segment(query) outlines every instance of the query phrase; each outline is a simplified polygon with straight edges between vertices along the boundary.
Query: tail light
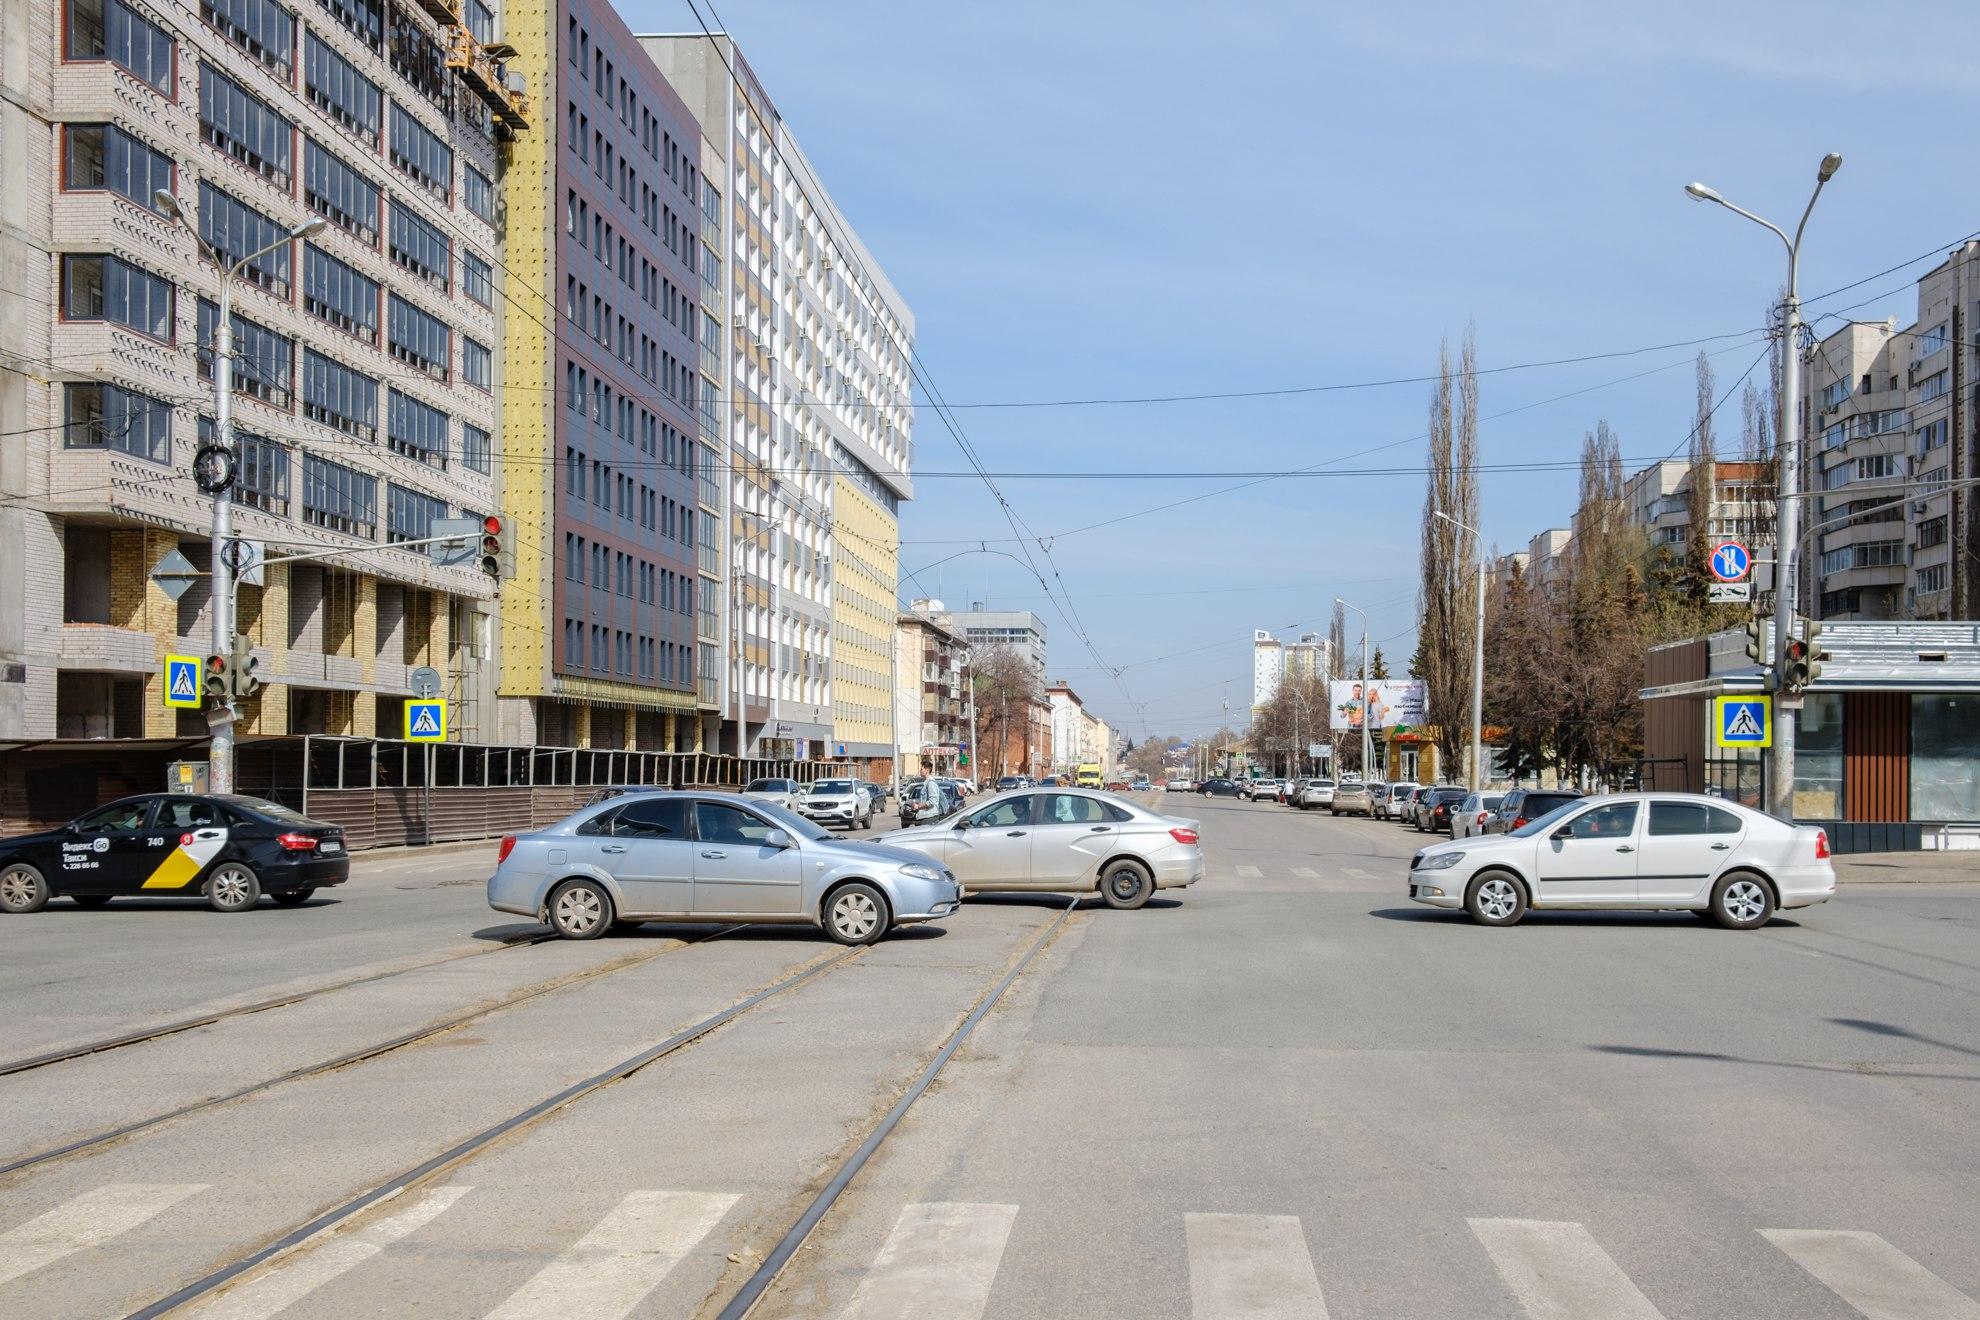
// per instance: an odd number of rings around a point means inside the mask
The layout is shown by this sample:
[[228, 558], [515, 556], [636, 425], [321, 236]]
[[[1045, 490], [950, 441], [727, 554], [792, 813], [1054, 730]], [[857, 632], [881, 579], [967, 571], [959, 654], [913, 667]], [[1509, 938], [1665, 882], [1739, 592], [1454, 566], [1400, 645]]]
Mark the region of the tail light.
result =
[[285, 832], [277, 837], [277, 842], [283, 850], [298, 852], [316, 850], [319, 840], [314, 836], [297, 832]]
[[1510, 829], [1516, 829], [1524, 827], [1528, 822], [1526, 817], [1522, 815], [1516, 815], [1510, 823]]
[[511, 853], [516, 843], [516, 837], [512, 835], [506, 835], [501, 838], [498, 848], [498, 865], [506, 860]]
[[1815, 856], [1817, 860], [1829, 859], [1832, 855], [1825, 830], [1818, 829], [1816, 833]]
[[1195, 846], [1199, 844], [1199, 835], [1197, 830], [1187, 827], [1180, 826], [1172, 828], [1169, 832], [1172, 838], [1177, 842], [1184, 845]]

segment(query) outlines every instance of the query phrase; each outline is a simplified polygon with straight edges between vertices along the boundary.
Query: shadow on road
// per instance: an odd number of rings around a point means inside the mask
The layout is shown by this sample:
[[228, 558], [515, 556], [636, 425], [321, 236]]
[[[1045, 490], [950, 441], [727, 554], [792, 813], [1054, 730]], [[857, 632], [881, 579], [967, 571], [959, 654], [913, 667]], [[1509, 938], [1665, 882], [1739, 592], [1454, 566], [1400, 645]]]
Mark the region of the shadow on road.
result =
[[1908, 1040], [1975, 1057], [1980, 1057], [1980, 1049], [1954, 1043], [1923, 1035], [1906, 1028], [1892, 1024], [1863, 1019], [1837, 1017], [1828, 1019], [1831, 1023], [1882, 1036]]
[[1627, 1057], [1728, 1063], [1816, 1072], [1899, 1078], [1980, 1082], [1980, 1075], [1919, 1072], [1902, 1065], [1889, 1065], [1864, 1061], [1831, 1064], [1801, 1061], [1761, 1059], [1715, 1052], [1695, 1051], [1653, 1047], [1616, 1045], [1596, 1045], [1588, 1047], [1596, 1052]]
[[[1011, 906], [1046, 908], [1056, 911], [1065, 908], [1074, 895], [1059, 893], [999, 893], [971, 893], [965, 901], [965, 909], [974, 906], [990, 907]], [[1176, 909], [1185, 906], [1180, 899], [1157, 897], [1150, 898], [1140, 911]], [[1105, 902], [1095, 895], [1081, 895], [1078, 910], [1101, 910], [1106, 907]]]
[[[1519, 928], [1557, 926], [1695, 926], [1730, 934], [1742, 934], [1748, 932], [1724, 931], [1713, 923], [1688, 912], [1650, 911], [1528, 911]], [[1468, 926], [1475, 925], [1464, 911], [1457, 910], [1416, 907], [1373, 909], [1367, 915], [1391, 921]], [[1764, 928], [1799, 929], [1801, 923], [1776, 915]]]

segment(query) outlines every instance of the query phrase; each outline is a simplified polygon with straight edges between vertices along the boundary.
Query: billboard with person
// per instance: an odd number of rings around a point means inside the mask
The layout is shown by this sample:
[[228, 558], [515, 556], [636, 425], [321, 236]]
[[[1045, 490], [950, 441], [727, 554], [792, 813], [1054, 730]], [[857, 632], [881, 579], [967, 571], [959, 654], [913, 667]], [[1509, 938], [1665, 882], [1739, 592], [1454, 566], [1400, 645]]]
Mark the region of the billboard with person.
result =
[[1423, 679], [1401, 679], [1347, 680], [1331, 680], [1329, 686], [1330, 728], [1333, 732], [1360, 732], [1365, 713], [1371, 730], [1421, 729], [1427, 718], [1427, 690]]

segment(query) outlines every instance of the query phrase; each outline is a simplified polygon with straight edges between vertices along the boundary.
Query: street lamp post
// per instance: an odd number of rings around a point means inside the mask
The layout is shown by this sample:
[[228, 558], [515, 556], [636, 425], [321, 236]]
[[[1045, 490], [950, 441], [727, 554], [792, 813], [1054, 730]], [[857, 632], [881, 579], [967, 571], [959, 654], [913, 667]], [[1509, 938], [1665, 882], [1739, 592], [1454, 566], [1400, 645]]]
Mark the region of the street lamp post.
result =
[[1372, 783], [1372, 735], [1370, 727], [1370, 693], [1371, 685], [1369, 655], [1369, 621], [1364, 611], [1336, 597], [1334, 603], [1357, 614], [1363, 622], [1362, 651], [1362, 682], [1363, 690], [1361, 720], [1362, 734], [1361, 770], [1364, 784]]
[[[1798, 291], [1799, 250], [1805, 227], [1823, 187], [1841, 167], [1841, 154], [1828, 153], [1818, 167], [1816, 184], [1791, 238], [1780, 226], [1736, 205], [1703, 183], [1688, 183], [1684, 190], [1695, 200], [1713, 202], [1767, 229], [1782, 241], [1788, 255], [1788, 280], [1782, 304], [1783, 344], [1777, 450], [1777, 490], [1775, 620], [1771, 685], [1777, 698], [1785, 696], [1781, 682], [1784, 652], [1795, 622], [1798, 590], [1797, 570], [1799, 521], [1798, 492], [1800, 458], [1799, 389], [1799, 333], [1801, 325]], [[1796, 727], [1793, 718], [1777, 719], [1772, 738], [1768, 798], [1769, 813], [1786, 822], [1794, 819], [1794, 783], [1796, 772]]]
[[1471, 741], [1472, 751], [1469, 787], [1474, 794], [1483, 790], [1482, 704], [1482, 679], [1484, 647], [1486, 551], [1482, 536], [1476, 529], [1437, 509], [1433, 515], [1471, 535], [1478, 546], [1478, 557], [1471, 711], [1472, 718]]
[[[226, 560], [225, 548], [231, 540], [231, 477], [237, 463], [230, 420], [233, 377], [231, 317], [233, 279], [241, 270], [278, 248], [321, 231], [327, 222], [314, 217], [290, 229], [283, 237], [246, 256], [230, 262], [224, 253], [197, 238], [196, 232], [173, 193], [160, 188], [153, 196], [154, 205], [163, 215], [195, 234], [195, 244], [218, 271], [218, 305], [213, 342], [214, 445], [225, 454], [229, 479], [211, 493], [211, 654], [231, 656], [235, 626], [234, 569]], [[215, 793], [233, 793], [236, 706], [229, 696], [215, 703], [208, 713], [210, 733], [209, 790]]]

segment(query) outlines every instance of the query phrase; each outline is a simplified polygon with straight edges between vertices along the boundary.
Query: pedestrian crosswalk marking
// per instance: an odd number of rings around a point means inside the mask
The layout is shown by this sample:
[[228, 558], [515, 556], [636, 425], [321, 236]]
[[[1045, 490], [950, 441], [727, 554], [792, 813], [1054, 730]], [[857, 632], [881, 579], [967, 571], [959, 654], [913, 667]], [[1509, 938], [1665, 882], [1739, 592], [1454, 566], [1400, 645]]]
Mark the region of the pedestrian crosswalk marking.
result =
[[629, 1194], [575, 1245], [560, 1254], [487, 1316], [489, 1320], [559, 1320], [580, 1315], [589, 1320], [612, 1320], [629, 1314], [717, 1225], [739, 1198], [735, 1195], [643, 1189]]
[[382, 1252], [386, 1247], [430, 1223], [472, 1189], [462, 1185], [448, 1185], [431, 1189], [415, 1197], [404, 1209], [384, 1219], [326, 1241], [225, 1292], [197, 1313], [201, 1320], [269, 1320], [305, 1296]]
[[869, 1272], [862, 1279], [842, 1316], [844, 1320], [979, 1320], [987, 1306], [994, 1279], [1019, 1207], [1012, 1204], [918, 1203], [905, 1206]]
[[75, 1253], [128, 1233], [184, 1200], [205, 1189], [206, 1184], [107, 1184], [71, 1199], [0, 1235], [0, 1284], [5, 1284]]
[[1980, 1306], [1875, 1233], [1850, 1231], [1774, 1229], [1761, 1231], [1764, 1237], [1870, 1320], [1980, 1320]]
[[1293, 867], [1291, 870], [1292, 874], [1298, 877], [1306, 879], [1319, 879], [1319, 874], [1316, 870], [1306, 867]]
[[1235, 867], [1235, 872], [1238, 877], [1250, 879], [1261, 878], [1263, 872], [1255, 865], [1239, 865]]
[[1329, 1320], [1300, 1221], [1294, 1215], [1185, 1214], [1192, 1320]]
[[1532, 1320], [1663, 1320], [1660, 1314], [1582, 1224], [1571, 1222], [1475, 1218], [1468, 1221], [1507, 1286]]

